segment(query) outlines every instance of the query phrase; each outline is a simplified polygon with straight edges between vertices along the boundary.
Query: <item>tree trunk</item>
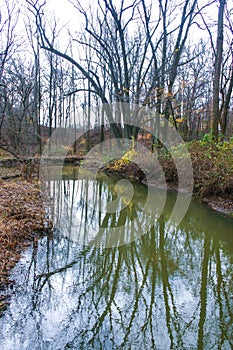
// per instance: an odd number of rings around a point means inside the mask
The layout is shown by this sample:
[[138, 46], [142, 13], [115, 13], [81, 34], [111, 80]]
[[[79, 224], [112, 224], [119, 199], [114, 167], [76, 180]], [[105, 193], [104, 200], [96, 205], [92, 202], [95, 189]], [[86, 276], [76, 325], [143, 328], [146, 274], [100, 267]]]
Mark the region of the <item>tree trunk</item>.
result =
[[218, 139], [218, 127], [220, 119], [220, 110], [219, 106], [220, 98], [219, 100], [220, 86], [220, 79], [222, 63], [223, 49], [223, 20], [225, 4], [225, 0], [219, 0], [218, 24], [217, 39], [215, 55], [214, 75], [213, 86], [213, 126], [212, 131], [214, 138], [217, 143]]

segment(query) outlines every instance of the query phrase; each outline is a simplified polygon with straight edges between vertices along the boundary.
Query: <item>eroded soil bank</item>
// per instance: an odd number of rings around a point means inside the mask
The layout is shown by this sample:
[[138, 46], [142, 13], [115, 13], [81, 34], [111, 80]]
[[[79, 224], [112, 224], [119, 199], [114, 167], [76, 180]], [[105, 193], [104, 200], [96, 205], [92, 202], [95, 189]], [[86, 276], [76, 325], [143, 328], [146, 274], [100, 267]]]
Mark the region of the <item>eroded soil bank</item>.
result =
[[[210, 143], [194, 142], [187, 145], [188, 155], [191, 159], [193, 175], [193, 197], [199, 198], [203, 202], [209, 205], [212, 209], [228, 216], [233, 217], [233, 143], [225, 142], [215, 145]], [[123, 177], [137, 179], [135, 180], [145, 184], [149, 183], [155, 186], [161, 186], [161, 182], [159, 178], [158, 172], [153, 163], [145, 154], [137, 156], [144, 158], [139, 162], [144, 162], [144, 169], [146, 169], [146, 174], [142, 171], [134, 161], [134, 156], [128, 158], [123, 156], [120, 160], [113, 161], [105, 165], [102, 170], [109, 174], [116, 174]], [[170, 154], [162, 152], [158, 153], [158, 160], [162, 168], [166, 183], [164, 187], [167, 189], [177, 189], [179, 181], [176, 166]], [[182, 154], [179, 149], [175, 151], [180, 158], [182, 168]], [[185, 168], [186, 164], [184, 154], [184, 175], [186, 170]]]

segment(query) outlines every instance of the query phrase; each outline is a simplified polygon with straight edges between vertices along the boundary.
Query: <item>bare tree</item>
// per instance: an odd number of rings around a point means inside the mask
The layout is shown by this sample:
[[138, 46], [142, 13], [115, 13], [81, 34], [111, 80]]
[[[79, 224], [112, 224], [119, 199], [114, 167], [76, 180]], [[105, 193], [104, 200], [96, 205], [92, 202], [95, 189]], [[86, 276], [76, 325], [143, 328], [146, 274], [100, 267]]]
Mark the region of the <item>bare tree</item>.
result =
[[219, 0], [218, 21], [217, 38], [215, 54], [214, 70], [213, 85], [213, 134], [216, 141], [218, 141], [218, 127], [221, 115], [220, 114], [220, 79], [222, 66], [223, 50], [224, 16], [224, 11], [226, 3], [226, 1], [224, 0]]
[[[188, 37], [189, 31], [196, 15], [197, 0], [190, 1], [186, 0], [182, 6], [182, 13], [180, 23], [177, 29], [177, 33], [174, 44], [173, 52], [171, 58], [171, 63], [168, 69], [168, 81], [167, 96], [167, 100], [164, 111], [166, 120], [169, 119], [171, 107], [171, 98], [173, 95], [173, 88], [177, 74], [177, 72], [184, 48]], [[163, 11], [163, 16], [166, 16], [166, 11]], [[163, 34], [166, 35], [166, 32]]]
[[2, 128], [4, 121], [7, 117], [7, 85], [4, 73], [7, 64], [17, 50], [20, 44], [17, 37], [16, 32], [16, 27], [17, 25], [19, 12], [16, 6], [16, 3], [11, 4], [7, 1], [4, 1], [0, 11], [0, 98], [1, 102], [0, 113], [0, 147], [14, 153], [13, 150], [8, 149], [6, 140], [3, 134]]
[[42, 97], [41, 88], [41, 76], [42, 72], [41, 67], [41, 54], [40, 49], [38, 32], [33, 33], [33, 31], [30, 19], [28, 16], [27, 21], [29, 23], [25, 23], [25, 27], [27, 32], [28, 39], [33, 52], [34, 58], [34, 78], [35, 76], [34, 83], [34, 116], [33, 121], [36, 126], [35, 139], [35, 143], [39, 145], [39, 150], [38, 148], [39, 154], [42, 154], [42, 135], [41, 128], [42, 124], [41, 115], [41, 101]]
[[222, 101], [220, 109], [220, 114], [221, 118], [220, 121], [221, 129], [224, 136], [227, 130], [229, 113], [231, 96], [232, 96], [233, 84], [233, 38], [232, 40], [233, 34], [233, 23], [232, 18], [233, 8], [230, 9], [226, 7], [226, 27], [225, 25], [226, 30], [229, 34], [226, 41], [227, 46], [226, 51], [224, 57], [221, 76], [221, 88], [220, 92], [222, 96]]
[[[34, 14], [36, 19], [36, 23], [38, 30], [40, 34], [41, 42], [41, 47], [46, 50], [55, 54], [65, 59], [75, 66], [83, 75], [89, 82], [95, 92], [100, 98], [103, 104], [108, 104], [108, 100], [104, 93], [98, 76], [93, 72], [89, 72], [78, 62], [72, 57], [66, 53], [60, 51], [53, 46], [46, 33], [43, 21], [42, 10], [45, 3], [39, 6], [38, 1], [34, 2], [29, 0], [26, 0], [30, 9]], [[106, 108], [106, 113], [112, 128], [116, 136], [119, 137], [122, 135], [118, 127], [114, 122], [114, 120], [110, 108]]]

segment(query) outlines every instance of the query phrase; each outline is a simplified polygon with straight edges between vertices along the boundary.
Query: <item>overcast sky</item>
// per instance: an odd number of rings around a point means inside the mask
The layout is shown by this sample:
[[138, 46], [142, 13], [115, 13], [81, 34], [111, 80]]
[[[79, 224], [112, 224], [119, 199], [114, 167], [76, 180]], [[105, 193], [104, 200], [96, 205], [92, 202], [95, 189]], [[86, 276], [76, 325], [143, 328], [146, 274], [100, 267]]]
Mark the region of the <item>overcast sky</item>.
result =
[[[59, 17], [59, 24], [62, 25], [67, 24], [67, 28], [69, 27], [75, 30], [79, 30], [80, 23], [83, 19], [83, 16], [79, 15], [78, 10], [74, 8], [74, 6], [67, 0], [47, 0], [46, 7], [49, 11], [52, 18], [53, 13], [58, 20]], [[217, 3], [212, 5], [206, 9], [206, 16], [208, 16], [207, 23], [210, 18], [217, 21]], [[90, 2], [87, 0], [82, 0], [80, 1], [84, 8], [88, 8], [89, 7], [88, 3]], [[200, 37], [204, 36], [209, 34], [206, 32], [200, 31]], [[199, 4], [205, 5], [207, 1], [205, 0], [199, 0]], [[196, 38], [198, 35], [197, 27], [195, 27], [196, 32], [195, 33]], [[119, 4], [119, 0], [115, 0], [118, 2]], [[93, 10], [93, 5], [91, 7]]]

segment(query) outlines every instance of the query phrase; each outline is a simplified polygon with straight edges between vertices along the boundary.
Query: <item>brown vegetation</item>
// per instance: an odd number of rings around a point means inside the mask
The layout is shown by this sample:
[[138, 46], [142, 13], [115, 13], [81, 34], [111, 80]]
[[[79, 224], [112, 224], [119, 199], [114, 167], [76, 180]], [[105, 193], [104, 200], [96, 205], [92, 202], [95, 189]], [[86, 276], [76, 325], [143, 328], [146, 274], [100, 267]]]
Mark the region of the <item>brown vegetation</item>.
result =
[[37, 183], [31, 182], [27, 182], [19, 178], [17, 181], [6, 181], [0, 180], [0, 242], [1, 246], [0, 257], [0, 311], [5, 305], [4, 298], [5, 300], [4, 289], [10, 283], [9, 274], [11, 270], [19, 259], [21, 251], [33, 241], [38, 239], [37, 233], [39, 233], [48, 231], [51, 227], [51, 223], [45, 219], [45, 212], [40, 190]]

